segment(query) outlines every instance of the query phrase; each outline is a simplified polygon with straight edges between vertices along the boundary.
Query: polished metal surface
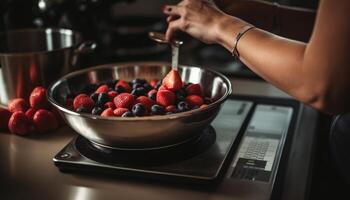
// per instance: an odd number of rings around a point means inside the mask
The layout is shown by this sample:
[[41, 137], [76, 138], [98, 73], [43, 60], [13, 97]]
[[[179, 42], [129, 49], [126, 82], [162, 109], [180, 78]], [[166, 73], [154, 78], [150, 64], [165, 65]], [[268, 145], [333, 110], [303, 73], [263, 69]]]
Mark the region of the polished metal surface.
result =
[[[20, 200], [24, 199], [29, 200], [45, 199], [56, 200], [89, 200], [98, 199], [111, 200], [120, 199], [137, 200], [141, 199], [148, 200], [176, 200], [180, 199], [193, 200], [235, 200], [252, 199], [257, 200], [262, 199], [260, 193], [270, 191], [268, 185], [263, 183], [252, 187], [251, 182], [238, 182], [228, 178], [217, 188], [199, 190], [183, 184], [176, 185], [160, 184], [156, 182], [136, 181], [108, 176], [87, 176], [61, 173], [52, 162], [52, 158], [77, 134], [71, 129], [66, 126], [54, 132], [34, 137], [22, 137], [10, 134], [6, 131], [0, 132], [0, 156], [1, 160], [0, 175], [0, 199]], [[294, 137], [288, 162], [291, 163], [286, 170], [286, 175], [283, 186], [283, 199], [298, 199], [309, 190], [304, 186], [308, 183], [313, 155], [315, 147], [315, 143], [318, 133], [309, 127], [315, 127], [317, 115], [315, 110], [305, 107], [305, 111], [300, 114], [299, 124]], [[254, 82], [235, 80], [231, 80], [235, 89], [232, 94], [258, 94], [262, 96], [281, 96], [281, 91], [264, 82]], [[205, 159], [203, 165], [211, 161]]]
[[181, 46], [179, 45], [183, 44], [183, 41], [178, 40], [174, 40], [170, 41], [166, 40], [165, 35], [164, 33], [156, 32], [149, 32], [149, 37], [153, 40], [160, 43], [169, 43], [176, 46]]
[[92, 43], [81, 43], [81, 38], [77, 33], [67, 29], [27, 29], [23, 30], [17, 30], [4, 32], [0, 33], [0, 104], [6, 105], [10, 99], [18, 97], [28, 97], [33, 88], [38, 85], [47, 86], [60, 77], [73, 70], [78, 58], [77, 57], [78, 54], [92, 50], [96, 46]]
[[110, 117], [104, 117], [88, 114], [78, 113], [65, 108], [65, 103], [66, 95], [70, 93], [79, 93], [88, 83], [98, 83], [109, 80], [121, 79], [130, 81], [136, 78], [144, 78], [147, 80], [156, 79], [160, 79], [166, 75], [170, 69], [169, 65], [165, 63], [149, 62], [140, 62], [138, 63], [110, 64], [74, 72], [63, 77], [48, 88], [48, 99], [59, 111], [69, 126], [86, 138], [96, 143], [111, 147], [132, 149], [161, 147], [178, 143], [193, 137], [201, 133], [200, 130], [211, 123], [221, 108], [221, 104], [225, 101], [232, 90], [230, 81], [224, 76], [212, 70], [196, 67], [184, 66], [180, 66], [179, 72], [184, 82], [200, 83], [203, 87], [203, 91], [205, 95], [216, 101], [204, 108], [203, 108], [175, 114], [160, 116], [134, 117], [132, 118]]

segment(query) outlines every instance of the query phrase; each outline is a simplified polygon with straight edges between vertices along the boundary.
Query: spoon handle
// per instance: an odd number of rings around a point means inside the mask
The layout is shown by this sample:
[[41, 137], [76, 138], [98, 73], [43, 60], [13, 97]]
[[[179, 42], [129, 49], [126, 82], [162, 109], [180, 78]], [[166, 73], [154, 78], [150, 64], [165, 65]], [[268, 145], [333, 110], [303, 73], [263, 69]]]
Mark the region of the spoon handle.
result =
[[172, 69], [177, 71], [178, 69], [178, 65], [179, 49], [179, 45], [173, 44], [171, 45], [172, 49]]

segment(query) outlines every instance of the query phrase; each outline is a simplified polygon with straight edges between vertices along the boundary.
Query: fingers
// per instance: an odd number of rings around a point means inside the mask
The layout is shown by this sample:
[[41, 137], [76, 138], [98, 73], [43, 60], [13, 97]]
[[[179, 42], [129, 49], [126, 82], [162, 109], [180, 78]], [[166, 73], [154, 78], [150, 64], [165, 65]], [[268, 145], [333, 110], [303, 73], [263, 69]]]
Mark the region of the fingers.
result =
[[169, 42], [172, 39], [174, 35], [177, 31], [181, 30], [181, 22], [180, 20], [177, 20], [169, 22], [168, 28], [166, 32], [166, 38]]

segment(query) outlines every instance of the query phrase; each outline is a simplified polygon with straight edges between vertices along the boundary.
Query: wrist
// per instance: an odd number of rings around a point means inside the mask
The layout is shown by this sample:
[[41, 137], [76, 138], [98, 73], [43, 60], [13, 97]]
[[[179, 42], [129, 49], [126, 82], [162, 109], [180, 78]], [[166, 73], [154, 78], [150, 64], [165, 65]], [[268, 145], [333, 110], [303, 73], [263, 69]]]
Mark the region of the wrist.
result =
[[232, 51], [234, 47], [234, 42], [237, 35], [240, 30], [244, 27], [250, 24], [246, 22], [237, 18], [231, 16], [225, 15], [219, 21], [215, 29], [216, 35], [216, 43], [217, 43], [224, 47], [231, 52], [233, 52]]

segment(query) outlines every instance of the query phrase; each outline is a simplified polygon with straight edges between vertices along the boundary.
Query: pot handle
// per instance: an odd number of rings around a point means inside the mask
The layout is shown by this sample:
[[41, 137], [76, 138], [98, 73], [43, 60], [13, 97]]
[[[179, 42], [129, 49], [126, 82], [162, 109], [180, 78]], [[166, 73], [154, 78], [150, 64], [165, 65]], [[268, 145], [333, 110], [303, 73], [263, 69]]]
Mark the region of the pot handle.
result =
[[90, 53], [91, 53], [96, 49], [97, 45], [94, 41], [87, 40], [77, 45], [73, 50], [73, 54], [72, 58], [71, 63], [74, 69], [78, 69], [81, 64], [82, 66], [82, 59], [79, 58], [83, 56], [83, 54]]
[[89, 53], [93, 52], [96, 48], [97, 47], [97, 43], [93, 41], [88, 40], [86, 41], [85, 41], [78, 45], [78, 46], [74, 51], [75, 54], [88, 53]]

